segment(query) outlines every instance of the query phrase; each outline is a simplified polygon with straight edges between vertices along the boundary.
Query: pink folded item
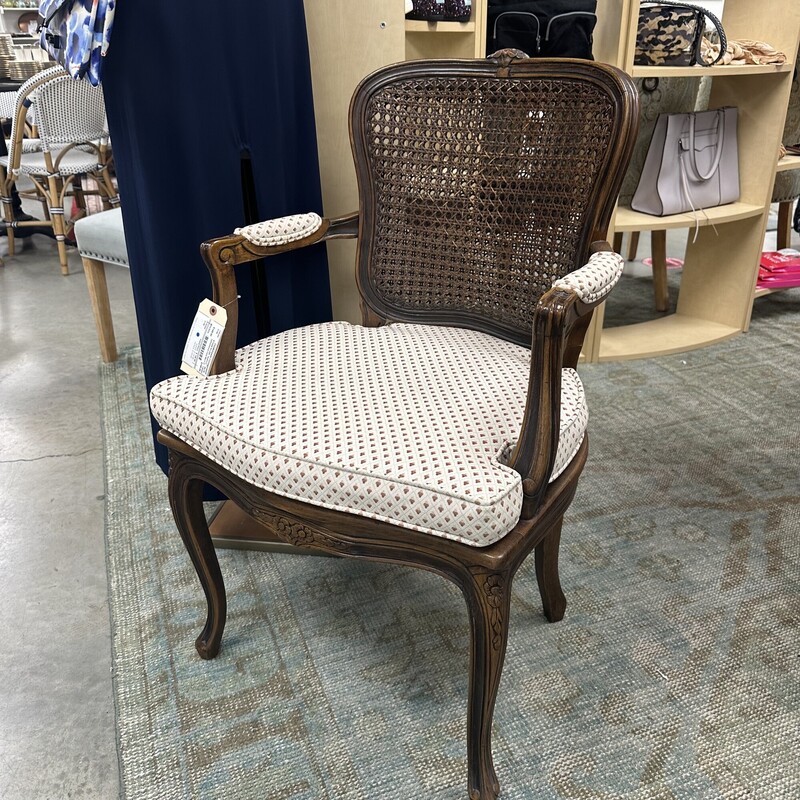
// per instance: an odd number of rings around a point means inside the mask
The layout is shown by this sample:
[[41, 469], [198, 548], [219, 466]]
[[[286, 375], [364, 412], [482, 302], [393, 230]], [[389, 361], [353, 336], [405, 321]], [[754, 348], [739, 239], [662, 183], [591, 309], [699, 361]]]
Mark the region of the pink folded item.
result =
[[800, 286], [800, 251], [789, 249], [784, 250], [763, 252], [761, 258], [757, 284], [758, 288], [769, 289], [788, 288]]
[[800, 269], [800, 251], [787, 249], [780, 251], [774, 251], [762, 252], [760, 263], [760, 269], [772, 272], [782, 272]]
[[[685, 265], [683, 259], [671, 257], [667, 257], [665, 261], [666, 267], [669, 269], [674, 269], [681, 268]], [[652, 257], [647, 257], [642, 260], [643, 264], [647, 266], [652, 266]]]
[[789, 288], [800, 286], [800, 271], [790, 273], [783, 273], [773, 274], [768, 277], [762, 278], [760, 275], [757, 283], [757, 287], [766, 289]]

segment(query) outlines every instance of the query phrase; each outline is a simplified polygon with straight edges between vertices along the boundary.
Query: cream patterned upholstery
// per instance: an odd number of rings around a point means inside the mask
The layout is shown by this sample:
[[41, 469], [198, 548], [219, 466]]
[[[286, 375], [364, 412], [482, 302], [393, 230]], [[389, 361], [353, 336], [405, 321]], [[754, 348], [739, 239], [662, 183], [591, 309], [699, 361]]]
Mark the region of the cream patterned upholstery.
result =
[[252, 243], [262, 247], [277, 246], [302, 239], [312, 234], [322, 226], [322, 218], [317, 214], [312, 212], [272, 219], [235, 229], [234, 233], [242, 236]]
[[619, 254], [607, 251], [592, 254], [586, 265], [553, 282], [553, 287], [572, 289], [584, 303], [595, 303], [607, 295], [618, 281], [622, 273], [624, 265], [624, 260]]
[[[292, 330], [262, 340], [237, 351], [237, 369], [209, 378], [178, 376], [156, 385], [151, 392], [151, 410], [161, 426], [250, 484], [322, 507], [347, 511], [477, 546], [486, 546], [504, 537], [519, 521], [522, 503], [521, 476], [503, 462], [517, 438], [526, 401], [530, 356], [527, 349], [472, 330], [400, 323], [372, 329], [337, 321]], [[588, 418], [582, 385], [574, 369], [563, 370], [560, 438], [552, 480], [568, 465], [583, 440]]]

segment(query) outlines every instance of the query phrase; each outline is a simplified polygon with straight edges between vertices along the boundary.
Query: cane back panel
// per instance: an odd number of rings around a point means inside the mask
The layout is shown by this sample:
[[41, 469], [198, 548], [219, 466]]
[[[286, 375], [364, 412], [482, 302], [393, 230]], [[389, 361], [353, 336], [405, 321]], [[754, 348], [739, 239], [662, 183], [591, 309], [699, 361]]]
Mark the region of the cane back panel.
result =
[[628, 77], [610, 67], [589, 62], [536, 59], [503, 66], [491, 61], [418, 61], [384, 68], [362, 81], [351, 103], [351, 135], [359, 185], [361, 221], [357, 274], [362, 299], [383, 318], [471, 326], [529, 346], [532, 314], [540, 295], [558, 278], [584, 264], [591, 241], [604, 237], [622, 177], [619, 166], [633, 140], [635, 89]]

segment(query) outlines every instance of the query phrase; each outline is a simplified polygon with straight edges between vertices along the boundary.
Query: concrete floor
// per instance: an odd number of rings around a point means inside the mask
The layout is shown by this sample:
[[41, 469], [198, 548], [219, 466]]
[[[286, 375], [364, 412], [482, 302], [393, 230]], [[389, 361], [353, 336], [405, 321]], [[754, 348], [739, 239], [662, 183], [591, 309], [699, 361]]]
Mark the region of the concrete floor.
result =
[[[76, 251], [70, 252], [70, 276], [61, 276], [54, 241], [38, 234], [31, 245], [0, 268], [0, 483], [4, 488], [0, 504], [0, 618], [6, 639], [0, 653], [0, 799], [11, 800], [118, 797], [118, 775], [111, 682], [110, 637], [104, 552], [104, 480], [98, 392], [98, 346], [80, 259]], [[125, 269], [109, 265], [107, 272], [118, 345], [124, 346], [137, 341], [129, 274]], [[0, 238], [0, 253], [7, 253], [6, 237]]]
[[[0, 480], [5, 488], [0, 504], [0, 616], [6, 639], [0, 654], [0, 798], [7, 800], [82, 798], [109, 800], [118, 796], [118, 774], [110, 668], [110, 636], [104, 556], [104, 480], [98, 394], [98, 347], [80, 260], [76, 252], [70, 253], [71, 276], [61, 277], [54, 242], [36, 235], [31, 246], [0, 268]], [[123, 347], [138, 341], [128, 272], [120, 267], [108, 266], [107, 273], [118, 346]], [[669, 253], [681, 256], [686, 233], [670, 238]], [[643, 236], [638, 259], [645, 257], [650, 237]], [[0, 239], [0, 253], [7, 252], [5, 238]], [[764, 245], [774, 249], [773, 233]], [[800, 247], [800, 238], [794, 233], [792, 244]]]

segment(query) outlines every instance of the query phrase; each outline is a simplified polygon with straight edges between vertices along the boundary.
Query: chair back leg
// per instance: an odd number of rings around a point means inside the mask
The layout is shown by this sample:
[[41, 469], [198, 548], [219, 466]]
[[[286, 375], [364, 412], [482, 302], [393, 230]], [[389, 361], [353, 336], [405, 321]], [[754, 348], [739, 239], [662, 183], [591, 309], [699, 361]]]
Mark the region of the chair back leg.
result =
[[790, 247], [792, 214], [792, 201], [786, 201], [779, 203], [778, 208], [777, 242], [776, 249], [785, 249]]
[[667, 282], [666, 243], [666, 230], [652, 230], [651, 235], [651, 248], [654, 300], [655, 310], [665, 312], [669, 310], [669, 291]]
[[541, 597], [545, 616], [550, 623], [557, 622], [563, 619], [567, 605], [565, 596], [561, 587], [558, 566], [558, 560], [563, 514], [550, 531], [535, 548], [535, 566], [537, 582]]

